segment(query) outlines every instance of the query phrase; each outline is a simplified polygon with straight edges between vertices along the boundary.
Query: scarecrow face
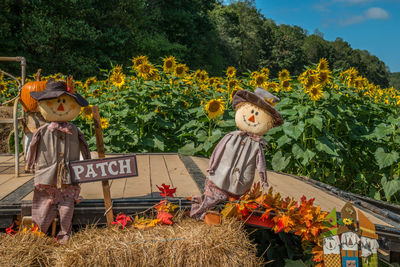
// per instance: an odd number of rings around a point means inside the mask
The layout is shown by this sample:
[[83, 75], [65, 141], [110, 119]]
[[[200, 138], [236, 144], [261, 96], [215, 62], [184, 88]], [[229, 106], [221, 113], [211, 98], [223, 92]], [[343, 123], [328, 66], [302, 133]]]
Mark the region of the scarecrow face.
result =
[[248, 102], [245, 102], [238, 107], [236, 111], [235, 117], [235, 121], [237, 126], [240, 130], [252, 133], [261, 136], [267, 133], [273, 126], [274, 122], [272, 116], [268, 112], [253, 104]]
[[335, 236], [331, 236], [323, 238], [323, 248], [324, 254], [340, 254], [340, 250], [338, 242], [338, 237], [337, 235]]
[[357, 235], [355, 233], [351, 232], [345, 232], [347, 233], [343, 233], [341, 237], [342, 243], [342, 249], [347, 250], [355, 250], [358, 248], [358, 244], [359, 240]]
[[81, 106], [76, 102], [74, 98], [68, 95], [64, 94], [57, 98], [52, 99], [48, 99], [39, 101], [39, 110], [42, 115], [46, 121], [51, 121], [66, 122], [72, 120], [80, 114]]

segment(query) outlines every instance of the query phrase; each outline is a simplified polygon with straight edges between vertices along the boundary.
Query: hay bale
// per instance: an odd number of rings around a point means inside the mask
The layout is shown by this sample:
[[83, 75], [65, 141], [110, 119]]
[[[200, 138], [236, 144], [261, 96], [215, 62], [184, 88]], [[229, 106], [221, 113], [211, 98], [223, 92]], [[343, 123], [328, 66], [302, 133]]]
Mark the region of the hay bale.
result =
[[45, 237], [40, 237], [37, 235], [16, 233], [18, 234], [11, 236], [12, 235], [2, 234], [0, 236], [0, 266], [51, 266], [54, 261], [52, 257], [55, 248], [57, 244], [53, 238]]
[[[36, 240], [27, 238], [20, 247], [44, 246], [33, 250], [41, 255], [33, 257], [32, 253], [24, 254], [28, 259], [23, 259], [19, 256], [15, 265], [22, 266], [30, 266], [43, 256], [47, 255], [47, 261], [40, 261], [40, 266], [174, 266], [262, 266], [262, 260], [256, 256], [256, 247], [249, 239], [240, 222], [233, 220], [228, 220], [219, 226], [207, 226], [202, 222], [198, 222], [189, 218], [181, 219], [172, 226], [157, 226], [153, 228], [141, 230], [130, 228], [121, 230], [115, 227], [107, 228], [98, 228], [91, 226], [76, 233], [66, 245], [58, 246], [44, 241], [40, 243]], [[0, 248], [3, 256], [4, 244]], [[18, 247], [18, 242], [14, 241], [14, 245]], [[8, 255], [10, 261], [14, 256]], [[19, 252], [19, 248], [12, 253]], [[6, 237], [11, 240], [14, 237]], [[0, 244], [6, 243], [1, 240]], [[49, 238], [41, 238], [46, 240]]]

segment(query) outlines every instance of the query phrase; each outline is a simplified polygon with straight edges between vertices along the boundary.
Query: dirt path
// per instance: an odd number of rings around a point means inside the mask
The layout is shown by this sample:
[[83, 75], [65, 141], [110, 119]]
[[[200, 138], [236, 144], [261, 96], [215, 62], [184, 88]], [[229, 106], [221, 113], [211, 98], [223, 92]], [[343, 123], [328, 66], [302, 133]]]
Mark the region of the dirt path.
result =
[[[8, 153], [8, 138], [13, 126], [11, 125], [13, 124], [0, 124], [0, 153]], [[8, 107], [0, 106], [0, 118], [12, 118], [13, 116], [12, 111], [12, 107]]]

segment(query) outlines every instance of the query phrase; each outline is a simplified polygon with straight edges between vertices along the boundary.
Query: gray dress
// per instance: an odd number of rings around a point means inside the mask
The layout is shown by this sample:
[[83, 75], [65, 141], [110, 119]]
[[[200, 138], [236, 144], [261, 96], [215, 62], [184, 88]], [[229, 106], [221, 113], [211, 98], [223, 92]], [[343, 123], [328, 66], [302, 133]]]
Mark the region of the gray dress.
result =
[[224, 136], [224, 137], [218, 144], [214, 150], [210, 160], [208, 172], [209, 172], [208, 179], [214, 183], [217, 187], [234, 195], [241, 195], [251, 188], [253, 182], [256, 168], [258, 171], [263, 183], [267, 183], [266, 164], [263, 146], [266, 146], [266, 141], [262, 137], [239, 131], [234, 131]]

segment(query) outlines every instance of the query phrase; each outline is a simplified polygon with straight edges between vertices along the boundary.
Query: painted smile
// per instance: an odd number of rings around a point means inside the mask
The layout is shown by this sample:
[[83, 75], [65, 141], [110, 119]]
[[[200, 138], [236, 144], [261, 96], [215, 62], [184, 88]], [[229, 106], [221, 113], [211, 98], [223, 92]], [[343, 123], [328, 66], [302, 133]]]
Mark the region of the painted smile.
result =
[[66, 112], [61, 113], [58, 111], [56, 111], [52, 110], [52, 112], [53, 114], [58, 116], [61, 117], [62, 117], [69, 114], [70, 110], [64, 111]]
[[253, 124], [248, 122], [248, 120], [247, 120], [245, 115], [243, 115], [243, 121], [250, 127], [256, 127], [261, 123], [258, 122]]

